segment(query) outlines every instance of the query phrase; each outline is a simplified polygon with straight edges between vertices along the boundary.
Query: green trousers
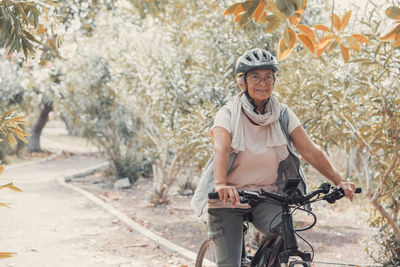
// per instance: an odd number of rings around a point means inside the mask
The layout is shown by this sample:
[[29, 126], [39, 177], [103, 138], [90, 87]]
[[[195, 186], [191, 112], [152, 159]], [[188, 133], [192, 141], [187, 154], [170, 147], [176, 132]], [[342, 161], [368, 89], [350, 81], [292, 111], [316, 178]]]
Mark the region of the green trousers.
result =
[[255, 228], [264, 234], [268, 234], [271, 229], [281, 226], [281, 218], [280, 214], [282, 210], [280, 206], [272, 203], [262, 202], [254, 208], [244, 209], [226, 208], [212, 209], [208, 209], [208, 234], [214, 243], [214, 250], [218, 267], [240, 267], [241, 261], [243, 230], [242, 230], [244, 218], [246, 215], [250, 215], [251, 221]]

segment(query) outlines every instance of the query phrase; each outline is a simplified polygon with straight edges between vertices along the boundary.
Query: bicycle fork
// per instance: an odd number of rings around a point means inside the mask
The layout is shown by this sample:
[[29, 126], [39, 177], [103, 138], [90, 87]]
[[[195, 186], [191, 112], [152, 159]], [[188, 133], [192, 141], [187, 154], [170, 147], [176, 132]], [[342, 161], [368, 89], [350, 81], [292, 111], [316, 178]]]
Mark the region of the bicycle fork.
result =
[[[303, 252], [298, 250], [298, 245], [293, 224], [292, 213], [291, 215], [290, 209], [288, 205], [283, 207], [282, 222], [282, 229], [284, 244], [284, 250], [279, 255], [279, 260], [282, 267], [287, 267], [298, 266], [302, 265], [304, 267], [311, 267], [310, 262], [311, 264], [311, 254], [307, 252]], [[288, 265], [290, 255], [291, 256], [296, 256], [300, 257], [303, 261], [296, 261], [292, 262]]]

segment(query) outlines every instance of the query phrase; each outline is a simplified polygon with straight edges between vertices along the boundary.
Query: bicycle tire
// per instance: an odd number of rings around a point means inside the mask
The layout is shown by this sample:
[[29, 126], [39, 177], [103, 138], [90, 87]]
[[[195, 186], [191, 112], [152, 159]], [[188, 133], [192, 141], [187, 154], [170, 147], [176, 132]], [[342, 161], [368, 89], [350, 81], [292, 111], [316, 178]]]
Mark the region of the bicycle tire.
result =
[[277, 234], [269, 234], [264, 240], [254, 256], [252, 262], [251, 267], [280, 267], [279, 259], [278, 258], [279, 254], [283, 249], [283, 241], [281, 236]]
[[202, 242], [202, 243], [198, 251], [196, 259], [195, 267], [212, 267], [217, 266], [215, 262], [215, 258], [213, 245], [213, 241], [211, 239], [207, 239]]

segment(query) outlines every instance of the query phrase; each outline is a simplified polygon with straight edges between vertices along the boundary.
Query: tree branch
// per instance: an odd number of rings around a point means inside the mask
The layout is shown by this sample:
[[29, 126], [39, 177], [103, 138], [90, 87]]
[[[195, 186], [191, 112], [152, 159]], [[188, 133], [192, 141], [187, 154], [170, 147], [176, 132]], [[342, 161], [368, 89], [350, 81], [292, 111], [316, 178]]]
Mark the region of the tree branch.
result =
[[398, 224], [396, 222], [384, 208], [378, 203], [377, 199], [373, 199], [369, 201], [375, 209], [378, 210], [391, 226], [393, 229], [397, 240], [400, 241], [400, 228]]
[[400, 185], [393, 188], [393, 189], [381, 194], [380, 197], [383, 197], [387, 195], [391, 194], [396, 191], [400, 189]]
[[349, 127], [350, 127], [353, 132], [356, 136], [363, 144], [367, 150], [371, 155], [374, 155], [371, 150], [368, 144], [359, 134], [352, 123], [344, 116], [341, 117], [345, 120], [345, 121], [348, 126]]

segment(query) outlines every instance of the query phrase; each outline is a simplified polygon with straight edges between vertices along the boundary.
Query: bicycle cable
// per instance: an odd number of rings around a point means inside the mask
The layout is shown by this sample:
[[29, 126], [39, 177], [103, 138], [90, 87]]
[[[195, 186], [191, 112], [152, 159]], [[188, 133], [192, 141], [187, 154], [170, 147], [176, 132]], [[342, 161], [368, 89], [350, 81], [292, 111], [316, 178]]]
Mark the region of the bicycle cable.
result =
[[317, 218], [315, 214], [311, 211], [304, 208], [301, 207], [303, 206], [297, 206], [296, 209], [295, 207], [291, 213], [293, 216], [293, 214], [296, 210], [300, 210], [305, 212], [309, 214], [310, 215], [312, 215], [314, 220], [312, 224], [304, 228], [297, 229], [293, 229], [296, 231], [294, 232], [299, 232], [308, 230], [315, 226], [316, 222], [317, 222]]
[[294, 233], [307, 244], [311, 249], [312, 253], [311, 262], [313, 262], [314, 256], [314, 249], [312, 245], [300, 235], [296, 232]]

